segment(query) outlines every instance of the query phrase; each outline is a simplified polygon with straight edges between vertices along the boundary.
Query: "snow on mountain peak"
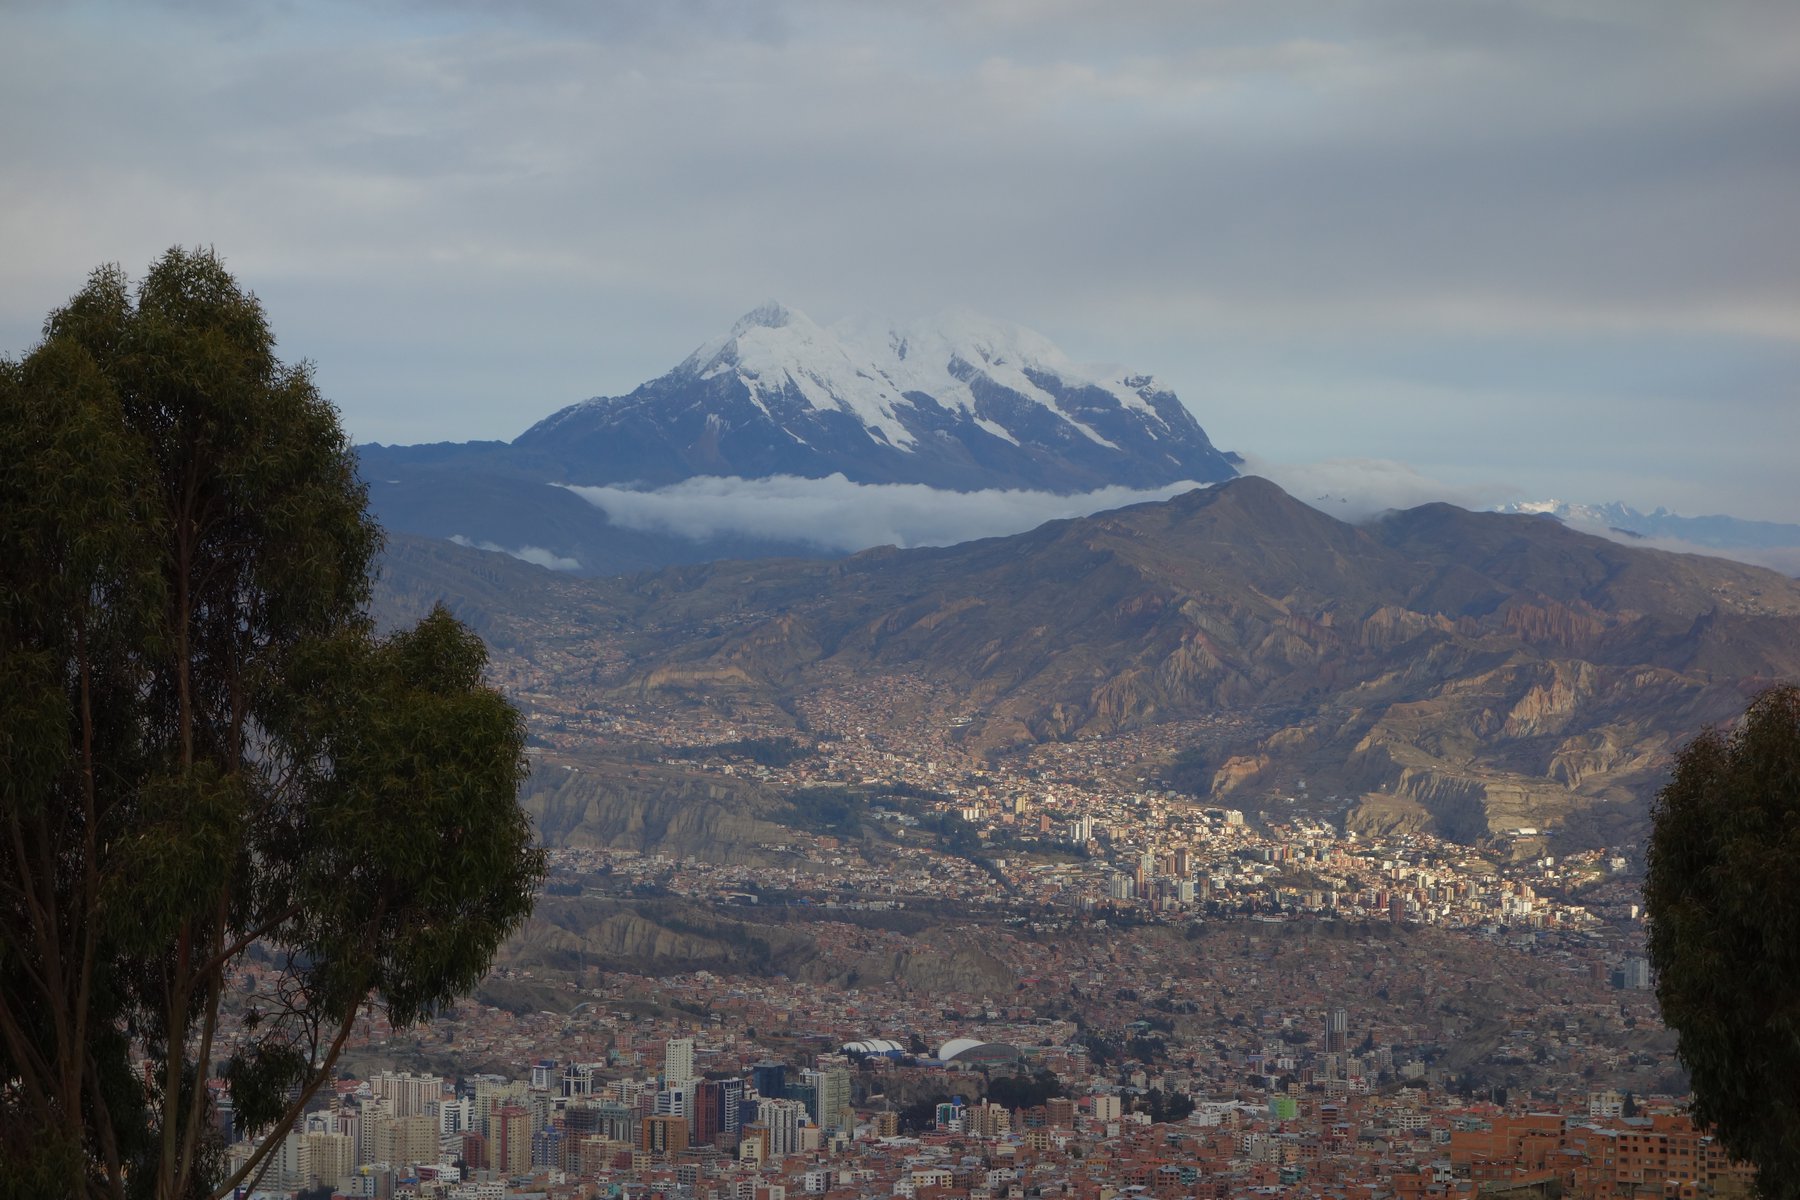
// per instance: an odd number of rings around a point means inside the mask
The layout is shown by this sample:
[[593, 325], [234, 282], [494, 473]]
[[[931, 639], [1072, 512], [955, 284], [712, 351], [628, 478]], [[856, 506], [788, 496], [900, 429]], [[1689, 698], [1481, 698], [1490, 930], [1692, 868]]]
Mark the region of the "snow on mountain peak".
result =
[[813, 325], [809, 319], [786, 306], [777, 300], [769, 299], [740, 317], [731, 330], [732, 337], [736, 337], [756, 328], [779, 329], [795, 324]]
[[901, 324], [846, 321], [823, 327], [799, 311], [772, 299], [746, 312], [723, 334], [699, 346], [679, 366], [626, 395], [593, 398], [546, 417], [520, 436], [524, 445], [557, 443], [555, 453], [568, 456], [571, 439], [592, 447], [575, 465], [590, 478], [639, 478], [646, 462], [663, 474], [683, 470], [701, 474], [845, 471], [848, 476], [980, 487], [995, 479], [1059, 489], [1126, 478], [1213, 480], [1235, 473], [1178, 398], [1147, 375], [1075, 363], [1046, 337], [1022, 326], [957, 309]]
[[669, 375], [703, 384], [730, 378], [742, 386], [753, 406], [802, 444], [809, 437], [791, 422], [803, 411], [846, 413], [877, 444], [908, 452], [918, 449], [918, 436], [944, 418], [927, 410], [944, 410], [1015, 446], [1042, 438], [1045, 414], [1083, 440], [1114, 452], [1123, 446], [1095, 425], [1108, 425], [1107, 412], [1129, 411], [1138, 436], [1183, 442], [1199, 431], [1174, 398], [1149, 375], [1075, 363], [1045, 336], [1019, 325], [958, 308], [902, 324], [847, 320], [826, 327], [772, 298], [739, 317], [727, 334], [702, 344]]

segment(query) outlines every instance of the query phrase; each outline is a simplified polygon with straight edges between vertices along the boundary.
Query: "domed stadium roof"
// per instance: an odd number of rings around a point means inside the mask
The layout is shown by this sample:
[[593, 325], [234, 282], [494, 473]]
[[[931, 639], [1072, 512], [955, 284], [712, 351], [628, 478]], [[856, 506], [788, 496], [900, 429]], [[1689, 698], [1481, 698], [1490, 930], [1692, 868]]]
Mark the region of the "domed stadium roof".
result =
[[895, 1041], [884, 1039], [869, 1039], [844, 1043], [840, 1048], [841, 1053], [855, 1053], [869, 1055], [882, 1055], [905, 1054], [906, 1047]]
[[966, 1062], [995, 1062], [1016, 1061], [1020, 1056], [1018, 1049], [1010, 1044], [998, 1042], [985, 1042], [971, 1038], [957, 1038], [943, 1044], [939, 1049], [936, 1057], [943, 1062], [959, 1061]]

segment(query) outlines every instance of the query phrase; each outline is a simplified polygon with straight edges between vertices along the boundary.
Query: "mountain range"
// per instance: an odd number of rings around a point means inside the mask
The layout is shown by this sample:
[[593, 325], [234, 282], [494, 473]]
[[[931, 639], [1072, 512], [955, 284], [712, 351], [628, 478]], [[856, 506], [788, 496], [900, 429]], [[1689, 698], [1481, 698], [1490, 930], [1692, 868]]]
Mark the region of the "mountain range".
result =
[[1772, 567], [1791, 575], [1800, 574], [1800, 524], [1751, 520], [1724, 515], [1682, 516], [1660, 506], [1647, 513], [1621, 502], [1594, 505], [1553, 500], [1516, 502], [1500, 506], [1495, 511], [1544, 516], [1585, 532], [1650, 541], [1668, 548], [1688, 548], [1715, 553]]
[[[1168, 500], [1045, 525], [1030, 532], [939, 549], [869, 551], [836, 561], [721, 562], [612, 579], [572, 579], [452, 545], [401, 539], [390, 549], [381, 603], [396, 618], [443, 599], [490, 637], [503, 669], [528, 673], [533, 693], [567, 709], [619, 706], [677, 724], [692, 712], [802, 734], [807, 705], [891, 686], [934, 728], [952, 727], [969, 756], [1007, 755], [1038, 744], [1159, 729], [1205, 767], [1200, 792], [1247, 808], [1300, 785], [1341, 799], [1343, 822], [1366, 831], [1423, 828], [1472, 843], [1542, 829], [1569, 845], [1619, 844], [1637, 837], [1672, 748], [1707, 724], [1729, 719], [1761, 685], [1800, 676], [1800, 584], [1772, 572], [1722, 560], [1622, 546], [1540, 518], [1424, 505], [1357, 527], [1333, 519], [1257, 477], [1243, 477]], [[604, 827], [606, 805], [661, 805], [675, 781], [630, 783], [596, 768], [589, 812]], [[562, 833], [582, 822], [563, 795]]]
[[387, 528], [459, 540], [579, 574], [606, 574], [672, 563], [805, 551], [801, 543], [738, 538], [686, 539], [621, 526], [570, 488], [599, 485], [648, 490], [702, 477], [844, 479], [855, 484], [916, 484], [946, 490], [1027, 489], [1065, 495], [1112, 487], [1152, 488], [1182, 482], [1216, 482], [1236, 475], [1236, 457], [1219, 451], [1175, 394], [1147, 374], [1077, 365], [1048, 340], [1024, 328], [966, 313], [951, 313], [902, 326], [821, 325], [773, 301], [755, 309], [668, 372], [625, 395], [585, 400], [540, 420], [511, 442], [358, 447], [372, 507]]

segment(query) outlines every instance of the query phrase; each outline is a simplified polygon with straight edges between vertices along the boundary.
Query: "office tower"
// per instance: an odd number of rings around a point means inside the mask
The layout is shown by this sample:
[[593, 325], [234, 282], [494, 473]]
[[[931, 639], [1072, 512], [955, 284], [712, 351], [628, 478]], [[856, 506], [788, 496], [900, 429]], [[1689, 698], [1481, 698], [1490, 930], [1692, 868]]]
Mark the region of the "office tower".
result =
[[565, 1068], [563, 1074], [563, 1095], [570, 1097], [586, 1097], [593, 1093], [593, 1064], [581, 1064], [571, 1061]]
[[684, 1117], [668, 1114], [648, 1117], [644, 1122], [639, 1143], [640, 1149], [659, 1156], [672, 1156], [688, 1148], [690, 1140], [688, 1123]]
[[818, 1092], [815, 1082], [816, 1072], [805, 1070], [799, 1082], [788, 1082], [786, 1089], [788, 1099], [798, 1102], [803, 1113], [817, 1125], [817, 1112]]
[[690, 1038], [668, 1039], [666, 1045], [663, 1077], [665, 1085], [688, 1081], [695, 1078], [694, 1065], [694, 1041]]
[[692, 1137], [694, 1144], [711, 1145], [718, 1143], [724, 1114], [723, 1091], [723, 1081], [705, 1080], [695, 1086]]
[[753, 1065], [751, 1075], [752, 1085], [757, 1094], [764, 1099], [786, 1099], [786, 1064], [765, 1060]]
[[270, 1173], [274, 1178], [278, 1187], [297, 1190], [311, 1185], [311, 1172], [310, 1145], [303, 1134], [297, 1131], [289, 1131], [273, 1155], [273, 1169]]
[[465, 1097], [460, 1099], [441, 1101], [438, 1110], [438, 1122], [440, 1134], [462, 1134], [475, 1128], [473, 1099]]
[[694, 1119], [695, 1085], [692, 1080], [671, 1081], [656, 1094], [654, 1115], [671, 1115], [680, 1116], [691, 1123]]
[[702, 1087], [710, 1090], [697, 1097], [702, 1119], [710, 1125], [710, 1136], [703, 1141], [728, 1147], [735, 1145], [741, 1128], [741, 1112], [744, 1102], [745, 1085], [741, 1078], [706, 1082]]
[[531, 1162], [533, 1167], [547, 1167], [564, 1168], [563, 1148], [564, 1132], [559, 1126], [551, 1125], [539, 1130], [533, 1135], [532, 1142]]

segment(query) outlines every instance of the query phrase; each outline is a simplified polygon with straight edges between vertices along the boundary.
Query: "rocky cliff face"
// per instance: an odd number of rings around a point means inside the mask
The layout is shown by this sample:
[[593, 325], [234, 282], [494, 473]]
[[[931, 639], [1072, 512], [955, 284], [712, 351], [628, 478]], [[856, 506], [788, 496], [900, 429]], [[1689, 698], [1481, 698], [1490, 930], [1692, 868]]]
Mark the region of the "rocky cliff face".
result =
[[521, 799], [545, 844], [575, 848], [600, 847], [695, 857], [724, 864], [765, 866], [792, 860], [781, 848], [791, 838], [788, 830], [765, 816], [781, 807], [779, 800], [749, 783], [653, 764], [591, 758], [579, 763], [552, 763], [540, 766], [529, 779]]

